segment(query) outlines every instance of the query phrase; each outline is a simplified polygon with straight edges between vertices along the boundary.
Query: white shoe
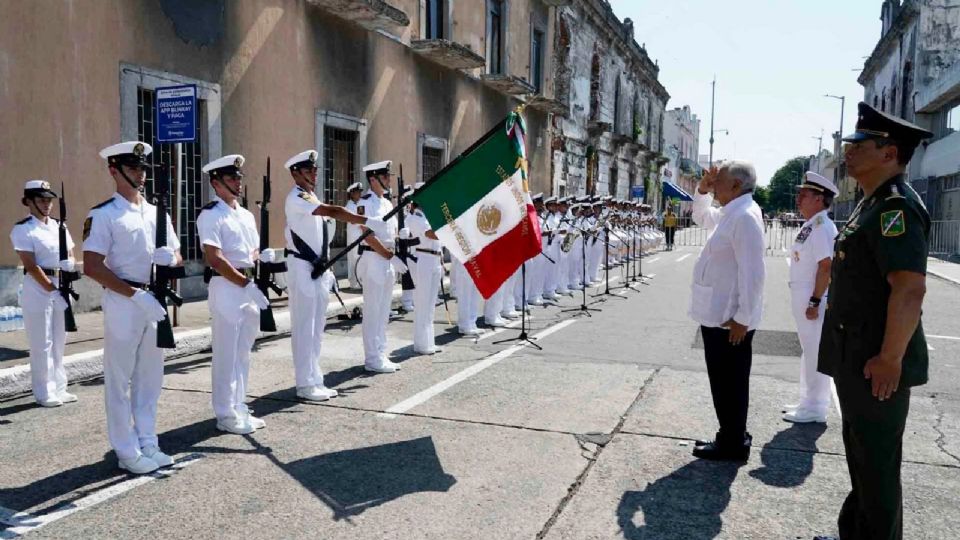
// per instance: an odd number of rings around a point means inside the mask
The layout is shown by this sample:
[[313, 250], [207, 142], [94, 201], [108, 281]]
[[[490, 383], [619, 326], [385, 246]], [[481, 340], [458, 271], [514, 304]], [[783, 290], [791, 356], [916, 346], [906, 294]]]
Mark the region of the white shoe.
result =
[[434, 347], [426, 350], [421, 350], [414, 348], [414, 352], [421, 355], [431, 355], [436, 354], [443, 351], [439, 347]]
[[156, 446], [149, 446], [141, 449], [142, 455], [156, 463], [158, 467], [167, 467], [173, 465], [174, 461], [170, 456], [164, 453]]
[[545, 295], [542, 297], [546, 300], [551, 301], [556, 301], [559, 299], [557, 294], [555, 293], [549, 293]]
[[247, 415], [247, 422], [256, 430], [258, 430], [266, 427], [266, 422], [260, 418], [256, 417], [252, 415]]
[[317, 386], [305, 387], [297, 387], [297, 397], [311, 401], [325, 401], [330, 399], [339, 395], [337, 391], [318, 384]]
[[530, 304], [534, 305], [535, 306], [542, 306], [544, 303], [542, 298], [540, 297], [536, 297], [531, 300]]
[[792, 411], [790, 411], [783, 415], [783, 420], [794, 423], [826, 423], [826, 414], [821, 414], [806, 410], [807, 409], [799, 409]]
[[462, 329], [458, 330], [458, 333], [463, 336], [467, 336], [472, 337], [481, 335], [483, 332], [476, 328], [471, 329], [465, 329], [467, 330]]
[[136, 459], [119, 459], [118, 462], [119, 468], [126, 470], [134, 474], [146, 474], [156, 470], [160, 467], [155, 461], [143, 455], [139, 455]]
[[788, 412], [797, 410], [800, 406], [799, 403], [795, 403], [797, 404], [786, 404], [782, 405], [782, 411], [784, 412]]
[[519, 311], [514, 310], [513, 310], [505, 312], [501, 312], [500, 316], [506, 319], [513, 320], [520, 318], [521, 315]]
[[495, 320], [489, 321], [485, 320], [485, 322], [488, 326], [493, 327], [505, 327], [506, 325], [505, 321], [501, 318], [497, 317], [499, 318], [493, 319]]
[[382, 373], [393, 373], [399, 370], [399, 366], [392, 362], [388, 361], [384, 361], [377, 365], [366, 365], [365, 363], [364, 369], [369, 372]]
[[59, 396], [60, 401], [63, 403], [70, 403], [77, 402], [78, 400], [77, 396], [71, 393], [64, 391]]
[[61, 406], [63, 404], [62, 400], [57, 397], [51, 397], [44, 400], [37, 400], [37, 403], [43, 407], [52, 408]]
[[256, 430], [250, 423], [241, 418], [235, 417], [236, 418], [218, 419], [216, 425], [218, 430], [239, 435], [243, 435], [252, 433]]

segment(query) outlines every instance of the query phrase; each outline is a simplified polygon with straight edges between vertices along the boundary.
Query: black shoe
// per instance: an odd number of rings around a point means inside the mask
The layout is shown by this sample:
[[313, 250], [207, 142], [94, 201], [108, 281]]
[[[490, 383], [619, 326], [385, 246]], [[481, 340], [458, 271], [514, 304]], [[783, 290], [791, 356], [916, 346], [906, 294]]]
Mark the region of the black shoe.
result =
[[750, 451], [750, 447], [745, 445], [737, 446], [729, 446], [717, 444], [715, 441], [704, 445], [695, 447], [692, 453], [695, 457], [702, 459], [720, 461], [726, 461], [747, 462]]
[[[748, 447], [752, 446], [752, 436], [748, 431], [744, 435], [743, 444]], [[711, 444], [715, 441], [701, 440], [695, 440], [694, 443], [695, 447], [704, 446], [708, 444]], [[718, 433], [717, 438], [721, 435]]]

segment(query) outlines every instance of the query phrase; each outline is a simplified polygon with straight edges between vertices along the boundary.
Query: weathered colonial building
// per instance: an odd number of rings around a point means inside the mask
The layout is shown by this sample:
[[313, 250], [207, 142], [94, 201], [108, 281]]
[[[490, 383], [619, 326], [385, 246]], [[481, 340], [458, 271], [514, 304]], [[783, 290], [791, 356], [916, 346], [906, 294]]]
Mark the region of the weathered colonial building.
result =
[[881, 9], [882, 30], [880, 39], [866, 62], [858, 81], [864, 88], [864, 100], [879, 109], [923, 126], [934, 133], [934, 137], [919, 147], [908, 168], [909, 179], [924, 199], [934, 220], [960, 220], [960, 0], [884, 0]]
[[[3, 171], [0, 229], [8, 231], [25, 212], [18, 199], [24, 181], [38, 177], [65, 184], [73, 236], [80, 242], [82, 219], [90, 207], [110, 196], [114, 186], [97, 151], [117, 141], [139, 139], [153, 143], [157, 87], [196, 84], [200, 100], [195, 143], [157, 145], [152, 161], [180, 163], [171, 206], [190, 276], [180, 284], [188, 297], [206, 294], [199, 278], [202, 262], [194, 224], [200, 207], [209, 199], [209, 186], [199, 167], [224, 153], [245, 154], [250, 204], [261, 199], [260, 178], [272, 156], [273, 195], [270, 244], [282, 246], [283, 199], [293, 182], [280, 163], [305, 148], [317, 148], [321, 156], [321, 198], [342, 205], [346, 186], [363, 178], [359, 171], [366, 162], [389, 159], [402, 166], [407, 183], [429, 178], [519, 104], [526, 103], [531, 190], [550, 192], [573, 185], [567, 166], [583, 168], [588, 145], [604, 156], [603, 167], [623, 170], [619, 193], [624, 194], [630, 178], [644, 176], [641, 147], [656, 153], [665, 92], [656, 81], [656, 68], [601, 1], [557, 9], [547, 0], [259, 0], [242, 1], [109, 0], [81, 2], [39, 1], [0, 2], [0, 165]], [[22, 275], [10, 243], [0, 254], [0, 305], [12, 304]], [[590, 56], [583, 67], [575, 59], [588, 38], [600, 74], [591, 79]], [[85, 278], [81, 283], [84, 308], [100, 302], [94, 286]], [[553, 44], [567, 43], [562, 63], [556, 64]], [[570, 120], [554, 122], [552, 115], [569, 112]], [[562, 101], [557, 99], [555, 73], [560, 75]], [[565, 152], [561, 125], [568, 130], [570, 142]], [[558, 160], [564, 164], [558, 177], [551, 169]], [[556, 35], [555, 21], [563, 21], [563, 35]], [[341, 226], [333, 245], [344, 245]], [[601, 179], [606, 190], [609, 172], [605, 168]]]
[[[677, 186], [687, 194], [692, 194], [702, 176], [702, 169], [698, 163], [699, 149], [700, 120], [686, 104], [683, 108], [677, 107], [666, 112], [663, 130], [663, 144], [669, 161], [663, 169], [662, 182], [666, 196], [672, 199], [678, 199], [677, 194], [672, 192], [670, 184]], [[690, 208], [690, 202], [679, 201], [680, 210], [686, 210]]]
[[555, 10], [553, 25], [555, 32], [553, 49], [554, 96], [563, 105], [566, 114], [555, 116], [550, 126], [553, 170], [552, 189], [559, 194], [611, 195], [622, 198], [630, 197], [632, 186], [644, 186], [646, 202], [660, 209], [660, 169], [667, 160], [663, 153], [662, 134], [665, 108], [669, 95], [658, 79], [659, 68], [644, 48], [635, 41], [632, 20], [619, 21], [606, 0], [551, 0], [551, 4], [564, 4]]

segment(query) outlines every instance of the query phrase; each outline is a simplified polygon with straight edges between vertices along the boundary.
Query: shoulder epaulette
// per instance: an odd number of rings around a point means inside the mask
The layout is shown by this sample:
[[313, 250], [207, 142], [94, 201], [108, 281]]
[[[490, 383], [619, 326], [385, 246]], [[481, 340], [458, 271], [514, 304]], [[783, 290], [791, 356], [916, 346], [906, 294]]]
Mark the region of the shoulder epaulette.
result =
[[15, 225], [19, 225], [27, 223], [31, 218], [33, 216], [27, 216], [27, 217], [15, 223]]
[[113, 197], [110, 198], [92, 207], [92, 209], [98, 209], [103, 207], [107, 205], [113, 201]]
[[217, 205], [219, 201], [215, 200], [213, 200], [204, 205], [201, 209], [201, 211], [206, 210], [212, 209], [213, 208]]
[[890, 195], [885, 198], [885, 200], [897, 199], [901, 199], [905, 198], [900, 192], [896, 185], [891, 186], [891, 191]]
[[369, 199], [372, 195], [368, 193], [368, 194], [361, 196], [361, 199], [365, 199], [363, 200]]

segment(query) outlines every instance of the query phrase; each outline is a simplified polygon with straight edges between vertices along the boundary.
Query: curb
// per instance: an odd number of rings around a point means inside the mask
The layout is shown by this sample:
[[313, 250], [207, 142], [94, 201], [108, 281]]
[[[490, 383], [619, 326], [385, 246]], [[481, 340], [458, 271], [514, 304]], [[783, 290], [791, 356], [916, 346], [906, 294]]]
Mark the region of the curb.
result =
[[[69, 355], [64, 358], [64, 366], [69, 383], [103, 376], [103, 348]], [[210, 349], [212, 339], [210, 326], [180, 331], [173, 334], [177, 343], [176, 348], [165, 353], [164, 360], [200, 353]], [[31, 376], [29, 363], [0, 370], [0, 400], [31, 393]], [[278, 332], [261, 333], [256, 342], [269, 338], [290, 336], [290, 310], [277, 311], [275, 315]], [[332, 293], [326, 312], [328, 318], [347, 313], [357, 306], [363, 306], [363, 297], [359, 296], [344, 300], [345, 311]], [[402, 290], [397, 286], [393, 293], [394, 301], [400, 297]]]
[[960, 287], [960, 280], [953, 278], [939, 272], [928, 269], [927, 273], [952, 284]]

